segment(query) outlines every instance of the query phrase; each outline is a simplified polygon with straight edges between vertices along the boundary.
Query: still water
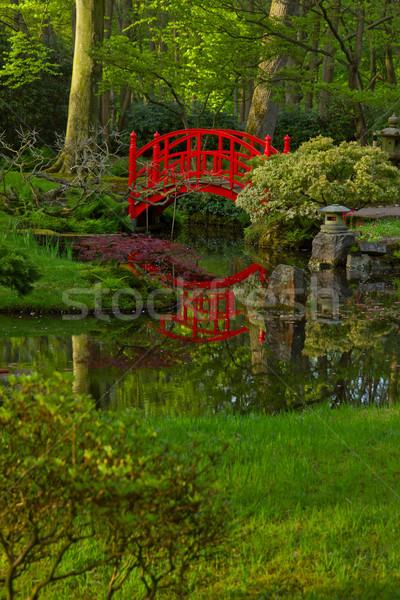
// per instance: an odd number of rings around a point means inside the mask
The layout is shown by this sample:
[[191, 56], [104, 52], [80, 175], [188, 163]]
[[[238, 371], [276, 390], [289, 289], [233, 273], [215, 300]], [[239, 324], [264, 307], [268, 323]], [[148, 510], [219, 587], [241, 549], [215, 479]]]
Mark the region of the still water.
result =
[[0, 366], [16, 373], [35, 370], [47, 375], [56, 370], [73, 374], [75, 392], [92, 394], [101, 408], [113, 410], [135, 407], [152, 414], [201, 414], [219, 412], [257, 412], [272, 413], [293, 408], [300, 409], [315, 403], [366, 405], [388, 405], [396, 402], [399, 396], [400, 316], [400, 274], [390, 271], [366, 281], [348, 280], [344, 272], [325, 271], [311, 276], [306, 268], [308, 253], [293, 255], [258, 253], [234, 241], [200, 240], [195, 241], [201, 258], [200, 263], [216, 275], [212, 286], [178, 290], [178, 307], [172, 313], [149, 318], [144, 316], [130, 321], [88, 319], [72, 321], [46, 316], [0, 316]]

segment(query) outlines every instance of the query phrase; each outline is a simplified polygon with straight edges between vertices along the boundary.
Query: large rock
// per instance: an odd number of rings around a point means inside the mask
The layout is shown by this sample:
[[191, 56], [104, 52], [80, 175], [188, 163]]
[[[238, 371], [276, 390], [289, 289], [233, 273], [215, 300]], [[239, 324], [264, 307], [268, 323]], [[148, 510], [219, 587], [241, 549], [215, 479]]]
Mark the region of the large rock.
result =
[[295, 309], [300, 312], [305, 311], [305, 306], [307, 294], [307, 278], [306, 271], [300, 268], [288, 265], [281, 264], [273, 271], [270, 277], [266, 299], [266, 304], [272, 306], [277, 305]]
[[367, 254], [361, 254], [354, 255], [350, 254], [347, 259], [346, 268], [349, 279], [353, 281], [368, 278], [369, 274], [371, 270], [371, 257]]
[[347, 257], [349, 249], [355, 242], [355, 235], [351, 232], [336, 234], [328, 234], [321, 231], [314, 239], [312, 245], [312, 254], [309, 264], [309, 268], [313, 271], [318, 271], [326, 267], [334, 267], [346, 264]]

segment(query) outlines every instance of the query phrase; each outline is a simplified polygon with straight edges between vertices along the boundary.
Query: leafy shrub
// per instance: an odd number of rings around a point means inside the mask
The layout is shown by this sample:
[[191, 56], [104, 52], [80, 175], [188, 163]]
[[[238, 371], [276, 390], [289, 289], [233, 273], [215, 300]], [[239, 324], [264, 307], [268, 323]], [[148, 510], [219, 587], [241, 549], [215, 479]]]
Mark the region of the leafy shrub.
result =
[[312, 219], [317, 217], [317, 209], [326, 205], [340, 203], [356, 210], [366, 205], [389, 204], [396, 202], [399, 198], [400, 180], [400, 171], [390, 163], [387, 154], [376, 148], [359, 146], [354, 142], [342, 142], [339, 146], [335, 146], [332, 139], [320, 136], [302, 144], [297, 151], [284, 155], [274, 155], [269, 158], [263, 157], [255, 159], [255, 165], [249, 176], [251, 182], [238, 196], [237, 203], [248, 212], [253, 223], [264, 216], [279, 213], [286, 219], [295, 219], [301, 216]]
[[[226, 222], [238, 223], [245, 227], [249, 222], [249, 217], [241, 207], [231, 200], [206, 194], [198, 194], [186, 195], [178, 199], [177, 206], [177, 211], [182, 214], [192, 218], [195, 215], [214, 216], [223, 218], [223, 222], [226, 226]], [[193, 220], [189, 218], [188, 220]]]
[[34, 284], [41, 276], [40, 271], [30, 258], [27, 253], [20, 249], [14, 248], [5, 243], [0, 243], [0, 285], [13, 289], [21, 296], [29, 294], [33, 290]]
[[[56, 373], [51, 380], [42, 380], [39, 375], [10, 380], [10, 387], [0, 388], [0, 484], [3, 491], [0, 497], [0, 549], [3, 555], [0, 562], [0, 580], [6, 583], [7, 600], [12, 600], [23, 590], [25, 599], [35, 600], [44, 587], [100, 567], [106, 579], [103, 583], [108, 600], [120, 589], [133, 571], [138, 572], [143, 583], [143, 597], [155, 598], [157, 590], [173, 586], [181, 598], [184, 592], [186, 574], [195, 563], [220, 551], [228, 535], [229, 505], [215, 486], [214, 466], [222, 452], [221, 447], [206, 451], [197, 443], [183, 449], [159, 438], [156, 433], [139, 424], [132, 415], [125, 413], [112, 420], [95, 412], [94, 403], [85, 397], [77, 397], [72, 393], [70, 381]], [[65, 558], [72, 550], [78, 557], [72, 563]]]

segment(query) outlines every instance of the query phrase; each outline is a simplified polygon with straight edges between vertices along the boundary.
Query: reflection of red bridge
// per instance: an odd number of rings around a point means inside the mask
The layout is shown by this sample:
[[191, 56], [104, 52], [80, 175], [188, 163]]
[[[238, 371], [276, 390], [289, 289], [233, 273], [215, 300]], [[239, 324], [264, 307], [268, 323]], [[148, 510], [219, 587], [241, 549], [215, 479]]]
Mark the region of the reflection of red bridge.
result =
[[[254, 136], [242, 132], [218, 129], [189, 129], [174, 132], [160, 136], [157, 132], [153, 140], [137, 151], [136, 144], [136, 134], [132, 131], [131, 138], [129, 169], [130, 205], [130, 218], [137, 219], [149, 206], [158, 216], [178, 195], [191, 191], [205, 192], [235, 200], [239, 191], [246, 185], [246, 175], [250, 169], [248, 162], [251, 158], [261, 155], [270, 156], [278, 152], [271, 146], [271, 139], [268, 135], [264, 141]], [[152, 152], [152, 161], [144, 166], [138, 167], [138, 160]], [[290, 152], [290, 138], [286, 135], [283, 153]]]
[[[236, 275], [204, 282], [185, 282], [181, 280], [174, 280], [175, 286], [182, 291], [179, 300], [178, 313], [174, 315], [169, 315], [161, 319], [161, 325], [158, 329], [162, 334], [172, 338], [202, 343], [207, 342], [213, 342], [231, 338], [241, 333], [248, 331], [248, 327], [242, 326], [236, 329], [231, 329], [231, 319], [242, 312], [242, 310], [235, 310], [235, 296], [231, 286], [245, 280], [252, 274], [260, 272], [260, 281], [266, 281], [266, 271], [261, 265], [253, 264]], [[188, 328], [192, 334], [187, 335]], [[171, 329], [166, 328], [169, 322]]]

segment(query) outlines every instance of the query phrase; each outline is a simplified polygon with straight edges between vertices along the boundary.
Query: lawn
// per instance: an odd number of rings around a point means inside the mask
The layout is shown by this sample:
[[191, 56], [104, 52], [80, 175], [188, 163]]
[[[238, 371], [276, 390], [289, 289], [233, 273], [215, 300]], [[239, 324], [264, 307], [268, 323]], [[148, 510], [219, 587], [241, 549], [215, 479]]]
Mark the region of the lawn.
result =
[[[193, 435], [212, 447], [218, 441], [230, 443], [218, 471], [219, 488], [231, 493], [237, 517], [237, 535], [221, 562], [201, 565], [192, 572], [188, 597], [197, 600], [265, 600], [269, 599], [346, 600], [392, 600], [400, 597], [400, 531], [398, 515], [400, 492], [400, 410], [396, 407], [385, 409], [343, 407], [339, 411], [321, 407], [315, 410], [272, 416], [235, 416], [219, 415], [201, 418], [177, 418], [149, 420], [146, 424], [157, 429], [162, 435], [186, 445]], [[102, 572], [95, 572], [75, 581], [67, 580], [58, 586], [47, 590], [43, 598], [57, 600], [103, 598]], [[130, 580], [116, 598], [128, 600], [143, 600], [138, 581]], [[69, 560], [79, 565], [80, 553], [74, 553]], [[159, 599], [173, 598], [171, 594], [160, 592]], [[82, 548], [82, 556], [92, 549]]]
[[361, 239], [369, 241], [377, 241], [385, 237], [400, 236], [400, 219], [391, 219], [382, 219], [364, 222], [360, 222], [354, 227], [351, 228], [356, 231], [361, 231], [360, 238]]

